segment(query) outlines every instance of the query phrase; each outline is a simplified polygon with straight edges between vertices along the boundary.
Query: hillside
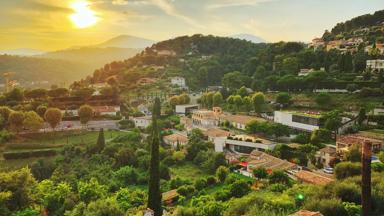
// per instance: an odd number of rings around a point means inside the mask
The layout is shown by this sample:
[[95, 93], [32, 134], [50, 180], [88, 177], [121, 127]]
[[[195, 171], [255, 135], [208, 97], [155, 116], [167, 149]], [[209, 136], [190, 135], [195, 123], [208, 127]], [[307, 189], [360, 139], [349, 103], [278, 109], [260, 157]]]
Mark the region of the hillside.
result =
[[0, 50], [0, 55], [4, 55], [5, 54], [10, 55], [27, 56], [41, 55], [42, 54], [46, 52], [42, 50], [41, 50], [26, 48], [21, 48], [17, 49], [5, 50]]
[[105, 63], [109, 62], [122, 60], [133, 56], [140, 51], [139, 49], [127, 48], [110, 47], [106, 48], [90, 47], [81, 47], [81, 48], [62, 50], [51, 52], [46, 53], [36, 57], [48, 58], [53, 59], [57, 59], [80, 63], [86, 66], [87, 72], [91, 72], [96, 68], [102, 67]]
[[353, 18], [347, 21], [339, 23], [334, 26], [331, 31], [326, 31], [322, 37], [325, 41], [329, 41], [337, 39], [343, 39], [341, 38], [347, 39], [355, 37], [360, 37], [371, 44], [372, 43], [376, 42], [376, 39], [383, 40], [384, 32], [384, 10], [380, 10], [372, 14], [367, 14]]
[[232, 35], [228, 37], [239, 39], [245, 40], [255, 43], [263, 43], [267, 42], [262, 38], [251, 34], [235, 34], [237, 35]]
[[[27, 57], [4, 55], [0, 55], [0, 72], [6, 72], [10, 71], [15, 73], [12, 78], [16, 80], [20, 83], [24, 85], [30, 85], [32, 81], [47, 81], [51, 84], [55, 83], [58, 84], [73, 82], [74, 80], [78, 80], [86, 76], [91, 72], [87, 66], [83, 64], [68, 61], [31, 57]], [[0, 80], [2, 80], [1, 76]]]
[[115, 37], [97, 45], [94, 46], [97, 47], [101, 48], [114, 47], [123, 48], [142, 49], [148, 47], [155, 43], [155, 41], [150, 40], [143, 38], [127, 35], [121, 35], [116, 37]]

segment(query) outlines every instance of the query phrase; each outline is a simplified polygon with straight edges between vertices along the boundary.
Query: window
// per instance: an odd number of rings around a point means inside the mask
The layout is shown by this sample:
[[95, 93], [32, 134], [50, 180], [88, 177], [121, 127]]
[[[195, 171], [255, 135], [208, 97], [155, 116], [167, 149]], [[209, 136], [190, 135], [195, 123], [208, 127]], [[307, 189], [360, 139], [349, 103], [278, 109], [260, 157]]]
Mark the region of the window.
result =
[[319, 120], [318, 118], [314, 118], [306, 116], [292, 115], [292, 122], [300, 123], [309, 125], [318, 126], [319, 126]]
[[242, 146], [235, 145], [234, 147], [235, 151], [240, 152], [238, 153], [243, 153], [248, 154], [252, 152], [255, 148], [252, 147]]

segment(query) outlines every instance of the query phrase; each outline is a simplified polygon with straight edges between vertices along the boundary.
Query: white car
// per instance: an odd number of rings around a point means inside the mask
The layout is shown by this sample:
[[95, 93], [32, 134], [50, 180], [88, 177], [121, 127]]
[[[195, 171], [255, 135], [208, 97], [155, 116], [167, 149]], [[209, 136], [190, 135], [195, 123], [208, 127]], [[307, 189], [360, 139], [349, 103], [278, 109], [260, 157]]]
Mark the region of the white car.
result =
[[333, 174], [334, 173], [333, 168], [327, 167], [329, 168], [325, 168], [324, 167], [323, 172], [329, 174]]

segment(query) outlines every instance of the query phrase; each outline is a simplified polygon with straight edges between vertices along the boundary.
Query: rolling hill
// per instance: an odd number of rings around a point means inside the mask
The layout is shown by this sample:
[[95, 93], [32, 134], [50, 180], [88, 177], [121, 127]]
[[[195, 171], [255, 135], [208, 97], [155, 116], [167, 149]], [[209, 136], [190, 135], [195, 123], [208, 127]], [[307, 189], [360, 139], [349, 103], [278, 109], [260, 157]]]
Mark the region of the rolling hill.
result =
[[104, 48], [111, 47], [125, 48], [138, 49], [143, 49], [150, 46], [156, 42], [148, 39], [127, 35], [120, 35], [116, 37], [115, 37], [104, 42], [96, 45], [94, 47]]

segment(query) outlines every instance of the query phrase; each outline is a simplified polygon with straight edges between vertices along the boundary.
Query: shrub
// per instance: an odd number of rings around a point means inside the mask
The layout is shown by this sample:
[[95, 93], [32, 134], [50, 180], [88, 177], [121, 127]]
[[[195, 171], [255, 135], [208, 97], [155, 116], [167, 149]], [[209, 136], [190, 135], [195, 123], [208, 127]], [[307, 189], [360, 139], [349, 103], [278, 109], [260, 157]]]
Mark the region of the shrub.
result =
[[230, 192], [232, 196], [237, 197], [241, 197], [245, 195], [250, 191], [250, 187], [248, 183], [249, 182], [247, 182], [243, 180], [238, 180], [236, 181], [230, 185]]
[[114, 177], [115, 177], [118, 183], [121, 187], [124, 187], [131, 184], [137, 184], [138, 174], [136, 170], [136, 169], [130, 166], [126, 166], [122, 167], [114, 173]]
[[194, 186], [189, 185], [185, 185], [180, 187], [177, 189], [177, 192], [181, 195], [186, 197], [190, 197], [194, 195], [196, 191]]
[[230, 199], [231, 198], [231, 194], [230, 190], [226, 189], [222, 189], [224, 190], [220, 190], [214, 193], [214, 196], [215, 200], [220, 201], [226, 201]]
[[21, 159], [33, 157], [47, 157], [56, 155], [57, 153], [55, 149], [41, 149], [37, 150], [33, 150], [12, 152], [4, 152], [3, 155], [4, 159], [8, 160], [13, 159]]
[[308, 135], [304, 133], [302, 133], [298, 134], [294, 139], [293, 137], [292, 142], [303, 144], [305, 144], [309, 143], [309, 137]]
[[216, 176], [219, 180], [220, 182], [224, 182], [226, 179], [228, 175], [229, 171], [229, 169], [228, 168], [224, 166], [221, 166], [217, 168], [216, 172]]
[[206, 179], [202, 178], [200, 178], [196, 180], [194, 184], [194, 185], [197, 190], [201, 190], [207, 186], [207, 183]]
[[216, 184], [217, 183], [217, 179], [213, 176], [208, 176], [206, 179], [208, 187], [209, 186], [211, 186]]
[[325, 216], [333, 216], [348, 215], [340, 199], [330, 198], [326, 198], [328, 199], [323, 199], [319, 200], [315, 199], [310, 200], [309, 202], [305, 204], [305, 209], [311, 210], [314, 211], [319, 211]]
[[345, 179], [345, 178], [361, 174], [361, 163], [345, 162], [340, 162], [342, 163], [338, 163], [335, 167], [335, 175], [337, 179]]

